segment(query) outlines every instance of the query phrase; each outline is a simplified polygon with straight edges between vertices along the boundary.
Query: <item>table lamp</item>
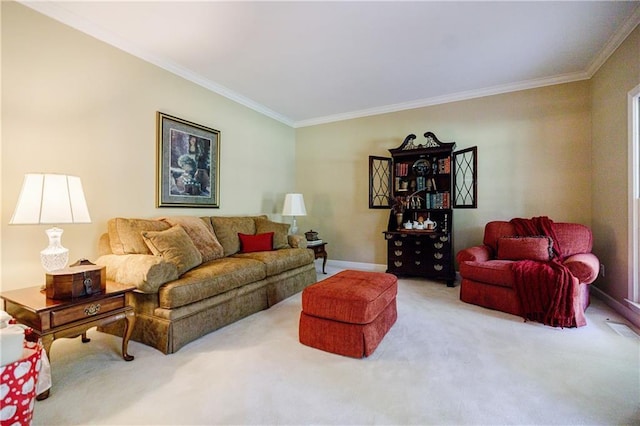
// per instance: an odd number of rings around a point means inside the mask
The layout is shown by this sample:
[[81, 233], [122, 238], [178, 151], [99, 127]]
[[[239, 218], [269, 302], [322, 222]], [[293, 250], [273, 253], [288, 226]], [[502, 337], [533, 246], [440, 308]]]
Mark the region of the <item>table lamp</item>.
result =
[[296, 221], [296, 216], [306, 216], [306, 210], [304, 202], [303, 195], [298, 193], [288, 193], [285, 197], [283, 212], [283, 216], [293, 216], [293, 219], [291, 229], [291, 234], [293, 235], [297, 234], [298, 229]]
[[[72, 223], [91, 223], [80, 177], [55, 174], [26, 174], [15, 210], [9, 224], [49, 224]], [[41, 264], [47, 272], [51, 272], [62, 269], [67, 265], [69, 256], [68, 250], [62, 246], [61, 241], [63, 230], [55, 226], [45, 231], [49, 238], [49, 246], [40, 252]]]

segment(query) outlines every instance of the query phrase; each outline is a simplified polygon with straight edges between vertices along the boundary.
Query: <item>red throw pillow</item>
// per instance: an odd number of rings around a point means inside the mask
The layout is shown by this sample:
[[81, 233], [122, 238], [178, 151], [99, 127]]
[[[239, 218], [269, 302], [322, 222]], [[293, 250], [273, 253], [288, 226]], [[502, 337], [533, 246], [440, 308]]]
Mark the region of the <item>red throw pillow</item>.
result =
[[546, 236], [534, 236], [532, 237], [502, 237], [498, 239], [498, 249], [497, 258], [504, 260], [525, 260], [548, 261], [552, 258], [552, 239]]
[[238, 233], [240, 239], [241, 245], [241, 253], [245, 253], [261, 251], [269, 251], [273, 249], [273, 242], [274, 232], [265, 233], [253, 235]]

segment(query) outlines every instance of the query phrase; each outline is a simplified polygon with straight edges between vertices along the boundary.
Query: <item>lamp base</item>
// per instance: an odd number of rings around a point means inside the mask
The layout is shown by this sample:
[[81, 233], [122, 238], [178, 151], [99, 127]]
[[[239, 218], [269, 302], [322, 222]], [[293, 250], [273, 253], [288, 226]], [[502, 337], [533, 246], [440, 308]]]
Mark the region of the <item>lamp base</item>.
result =
[[292, 225], [290, 229], [291, 235], [296, 235], [298, 231], [298, 229], [296, 219], [297, 218], [293, 217]]
[[44, 269], [48, 272], [50, 272], [62, 269], [67, 265], [69, 257], [69, 251], [61, 245], [61, 238], [63, 231], [62, 229], [54, 227], [45, 231], [49, 238], [49, 246], [40, 252], [41, 263]]

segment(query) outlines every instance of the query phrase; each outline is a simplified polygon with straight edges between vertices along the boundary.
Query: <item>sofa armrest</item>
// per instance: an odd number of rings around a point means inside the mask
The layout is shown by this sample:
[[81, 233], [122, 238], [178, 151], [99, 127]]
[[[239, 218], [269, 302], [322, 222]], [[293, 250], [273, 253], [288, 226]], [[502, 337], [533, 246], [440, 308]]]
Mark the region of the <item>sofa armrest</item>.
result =
[[459, 264], [465, 261], [469, 261], [484, 262], [490, 260], [492, 255], [491, 249], [485, 245], [480, 246], [476, 246], [467, 248], [459, 251], [456, 257]]
[[299, 235], [288, 235], [288, 241], [289, 245], [293, 248], [306, 248], [307, 246], [307, 241], [305, 236]]
[[591, 284], [598, 277], [600, 263], [598, 258], [593, 253], [580, 253], [567, 257], [563, 263], [578, 280], [582, 283]]
[[144, 293], [157, 293], [158, 289], [161, 285], [178, 278], [178, 272], [175, 264], [166, 261], [160, 256], [137, 254], [121, 255], [110, 254], [101, 256], [96, 261], [96, 265], [105, 266], [107, 279], [126, 285], [133, 285], [140, 291]]

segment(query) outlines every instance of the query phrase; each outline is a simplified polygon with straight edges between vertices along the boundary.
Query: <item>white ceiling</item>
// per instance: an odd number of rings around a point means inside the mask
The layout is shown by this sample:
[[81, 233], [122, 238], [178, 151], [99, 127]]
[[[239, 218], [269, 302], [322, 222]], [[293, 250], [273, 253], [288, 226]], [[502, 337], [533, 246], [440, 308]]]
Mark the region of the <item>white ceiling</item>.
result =
[[482, 2], [325, 1], [321, 2], [299, 1], [276, 2], [266, 1], [170, 1], [26, 1], [22, 3], [60, 21], [294, 127], [303, 126], [590, 78], [599, 67], [640, 21], [640, 1]]

